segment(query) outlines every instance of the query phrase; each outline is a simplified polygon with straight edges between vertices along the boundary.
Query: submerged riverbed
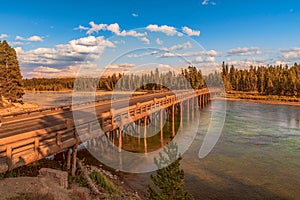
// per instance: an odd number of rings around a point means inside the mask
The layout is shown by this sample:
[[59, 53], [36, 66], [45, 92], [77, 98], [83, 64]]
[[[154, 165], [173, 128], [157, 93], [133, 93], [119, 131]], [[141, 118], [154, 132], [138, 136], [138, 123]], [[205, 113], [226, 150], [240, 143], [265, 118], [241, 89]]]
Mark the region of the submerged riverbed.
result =
[[[197, 137], [187, 152], [183, 155], [182, 166], [185, 172], [186, 184], [186, 189], [192, 193], [196, 199], [300, 199], [300, 107], [283, 105], [271, 105], [240, 101], [227, 101], [226, 118], [221, 136], [217, 144], [207, 157], [199, 160], [198, 153], [209, 123], [212, 110], [218, 110], [223, 105], [220, 100], [215, 100], [212, 104], [205, 108], [201, 113], [200, 122], [200, 126]], [[127, 174], [124, 178], [130, 185], [145, 194], [146, 185], [151, 182], [149, 178], [149, 174]]]

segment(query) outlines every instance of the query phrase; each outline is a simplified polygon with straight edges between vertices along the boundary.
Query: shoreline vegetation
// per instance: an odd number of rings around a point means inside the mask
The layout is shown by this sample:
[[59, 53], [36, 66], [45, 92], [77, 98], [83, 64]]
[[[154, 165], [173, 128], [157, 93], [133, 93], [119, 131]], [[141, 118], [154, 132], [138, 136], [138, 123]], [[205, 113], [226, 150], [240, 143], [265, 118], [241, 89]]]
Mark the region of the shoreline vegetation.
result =
[[275, 105], [283, 105], [296, 106], [300, 106], [300, 102], [292, 102], [277, 100], [269, 100], [259, 99], [255, 99], [247, 98], [249, 99], [244, 98], [230, 97], [223, 96], [219, 96], [217, 97], [213, 97], [212, 100], [219, 100], [236, 101], [242, 101], [256, 103], [266, 104]]
[[298, 97], [271, 95], [263, 95], [253, 92], [239, 92], [229, 91], [231, 92], [226, 92], [226, 94], [219, 95], [219, 96], [213, 98], [211, 98], [216, 100], [219, 99], [231, 100], [240, 101], [244, 101], [256, 103], [271, 104], [279, 105], [283, 105], [300, 106], [300, 98]]

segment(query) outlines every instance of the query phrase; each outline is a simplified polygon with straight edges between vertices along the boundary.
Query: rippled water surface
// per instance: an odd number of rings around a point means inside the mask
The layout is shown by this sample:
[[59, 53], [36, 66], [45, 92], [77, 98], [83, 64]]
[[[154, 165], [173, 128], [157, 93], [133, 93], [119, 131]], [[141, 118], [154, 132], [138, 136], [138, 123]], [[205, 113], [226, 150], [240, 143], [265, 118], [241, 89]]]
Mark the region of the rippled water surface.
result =
[[[213, 150], [208, 156], [202, 159], [198, 159], [198, 153], [210, 121], [211, 111], [222, 110], [223, 106], [222, 100], [217, 100], [202, 111], [200, 119], [200, 124], [199, 132], [194, 142], [187, 152], [183, 155], [182, 166], [185, 172], [186, 184], [186, 188], [193, 194], [196, 199], [300, 199], [300, 107], [294, 106], [261, 104], [242, 101], [227, 101], [226, 112], [226, 118], [221, 136]], [[126, 178], [129, 184], [141, 191], [145, 191], [144, 189], [149, 181], [149, 174], [140, 174], [138, 175], [128, 175]], [[219, 126], [222, 126], [221, 120], [217, 115], [216, 119], [220, 121]]]

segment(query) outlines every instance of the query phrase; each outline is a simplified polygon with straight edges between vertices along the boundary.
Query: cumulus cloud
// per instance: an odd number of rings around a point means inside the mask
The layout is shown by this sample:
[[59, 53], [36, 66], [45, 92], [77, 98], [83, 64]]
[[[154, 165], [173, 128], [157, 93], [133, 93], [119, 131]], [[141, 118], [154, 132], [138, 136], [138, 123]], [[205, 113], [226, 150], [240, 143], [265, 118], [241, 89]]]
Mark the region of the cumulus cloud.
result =
[[196, 30], [192, 30], [192, 29], [186, 26], [184, 26], [183, 28], [182, 26], [182, 31], [188, 35], [191, 36], [200, 36], [200, 31]]
[[150, 40], [146, 37], [143, 37], [138, 39], [147, 44], [150, 44]]
[[80, 31], [84, 30], [85, 31], [89, 29], [90, 28], [80, 25], [77, 27], [73, 29], [76, 30], [82, 30]]
[[22, 45], [23, 43], [24, 42], [17, 41], [15, 42], [9, 42], [10, 45], [14, 46], [18, 45]]
[[0, 39], [7, 38], [9, 36], [6, 34], [1, 34], [0, 37]]
[[[30, 70], [35, 73], [28, 73], [31, 75], [45, 73], [51, 71], [48, 69], [53, 68], [60, 69], [66, 67], [72, 66], [76, 66], [86, 64], [87, 60], [92, 61], [100, 57], [105, 48], [114, 48], [115, 46], [113, 43], [107, 40], [102, 36], [97, 37], [93, 36], [90, 36], [72, 40], [65, 44], [59, 44], [52, 48], [39, 48], [27, 51], [24, 50], [20, 47], [15, 48], [18, 55], [19, 60], [22, 66], [29, 68], [39, 66], [39, 68], [33, 68], [36, 70]], [[52, 73], [57, 73], [60, 71], [52, 71]], [[69, 72], [69, 70], [66, 70], [65, 73]], [[50, 68], [44, 68], [48, 66]]]
[[112, 64], [105, 67], [105, 71], [101, 74], [104, 76], [112, 75], [114, 73], [119, 73], [123, 74], [123, 73], [125, 74], [129, 72], [131, 68], [135, 67], [136, 65], [132, 63], [121, 63], [119, 64]]
[[169, 36], [171, 36], [175, 35], [177, 31], [176, 30], [174, 27], [166, 25], [159, 26], [155, 24], [151, 24], [147, 26], [146, 29], [152, 32], [161, 32]]
[[190, 42], [188, 40], [188, 42], [181, 44], [175, 45], [167, 49], [168, 50], [170, 51], [181, 50], [189, 48], [192, 48], [192, 46]]
[[[174, 57], [179, 54], [171, 53], [169, 51], [183, 50], [184, 49], [192, 48], [192, 46], [190, 42], [189, 41], [187, 42], [182, 44], [174, 45], [168, 48], [161, 48], [161, 49], [149, 52], [147, 52], [139, 54], [130, 54], [126, 56], [129, 58], [135, 58], [147, 56], [154, 55], [158, 54], [163, 53], [163, 55], [165, 55], [169, 57]], [[156, 41], [157, 43], [157, 40]]]
[[62, 71], [62, 70], [54, 68], [42, 66], [40, 66], [36, 68], [33, 70], [37, 72], [48, 73], [57, 73]]
[[238, 47], [240, 48], [232, 49], [231, 49], [228, 51], [227, 52], [229, 56], [246, 56], [257, 55], [262, 54], [262, 53], [258, 47], [251, 47], [247, 48], [249, 47], [242, 48]]
[[90, 21], [92, 22], [89, 22], [89, 24], [91, 27], [89, 28], [85, 27], [87, 31], [86, 33], [89, 34], [91, 34], [95, 32], [97, 33], [101, 30], [106, 30], [107, 26], [107, 24], [95, 24], [94, 21]]
[[22, 36], [17, 36], [16, 35], [15, 40], [27, 41], [32, 42], [39, 42], [43, 41], [42, 37], [40, 36], [35, 35], [31, 36], [27, 38], [21, 37]]
[[181, 57], [185, 57], [202, 56], [206, 56], [217, 57], [221, 55], [221, 52], [218, 52], [214, 50], [210, 50], [208, 51], [191, 52], [186, 52], [181, 54], [175, 53], [168, 53], [170, 52], [164, 53], [161, 57], [161, 58], [174, 57], [180, 56]]
[[129, 69], [136, 66], [135, 64], [131, 63], [123, 63], [119, 64], [112, 64], [105, 67], [107, 69], [121, 69], [119, 70]]
[[86, 32], [89, 36], [90, 35], [94, 33], [98, 33], [100, 31], [109, 31], [116, 35], [125, 37], [128, 36], [136, 37], [140, 40], [147, 44], [151, 43], [147, 37], [147, 33], [146, 32], [142, 33], [138, 33], [137, 31], [133, 30], [128, 31], [124, 30], [121, 31], [121, 29], [118, 23], [108, 24], [97, 24], [93, 21], [92, 21], [89, 23], [90, 27], [80, 26], [74, 29], [79, 30], [86, 30]]
[[217, 5], [216, 2], [215, 2], [208, 0], [203, 0], [202, 3], [202, 5], [207, 6], [205, 5], [209, 5], [209, 4], [214, 6]]
[[75, 77], [78, 69], [80, 68], [77, 66], [69, 66], [62, 69], [58, 69], [44, 66], [40, 66], [35, 68], [33, 69], [35, 70], [25, 73], [29, 76], [33, 77], [48, 78], [66, 77]]
[[163, 42], [158, 38], [155, 40], [156, 44], [161, 45]]
[[295, 48], [291, 48], [286, 50], [281, 50], [281, 54], [284, 59], [292, 59], [290, 60], [300, 59], [300, 48], [296, 47]]
[[146, 56], [155, 55], [159, 53], [161, 51], [150, 51], [152, 52], [147, 52], [139, 54], [130, 54], [126, 56], [129, 58], [137, 58]]
[[248, 58], [237, 60], [228, 60], [228, 64], [231, 65], [233, 65], [240, 68], [246, 68], [252, 65], [253, 66], [265, 65], [266, 63], [264, 62], [266, 62], [265, 58], [249, 57]]
[[133, 18], [134, 17], [138, 17], [138, 14], [134, 13], [132, 13]]

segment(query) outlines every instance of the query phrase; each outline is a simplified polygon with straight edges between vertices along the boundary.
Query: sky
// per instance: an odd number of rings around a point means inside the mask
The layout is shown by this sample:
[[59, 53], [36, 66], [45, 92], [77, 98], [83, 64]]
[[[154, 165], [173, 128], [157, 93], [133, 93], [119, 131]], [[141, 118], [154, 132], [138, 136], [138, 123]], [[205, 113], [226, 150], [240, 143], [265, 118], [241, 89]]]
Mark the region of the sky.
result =
[[158, 66], [162, 70], [177, 70], [188, 65], [194, 65], [206, 73], [218, 70], [223, 60], [240, 68], [246, 68], [252, 65], [271, 65], [285, 64], [292, 65], [300, 60], [300, 1], [294, 0], [191, 0], [150, 1], [142, 0], [96, 1], [87, 0], [83, 1], [36, 1], [1, 1], [0, 24], [0, 40], [7, 40], [17, 53], [23, 77], [66, 77], [92, 74], [97, 77], [107, 73], [116, 72], [127, 73], [149, 71]]

